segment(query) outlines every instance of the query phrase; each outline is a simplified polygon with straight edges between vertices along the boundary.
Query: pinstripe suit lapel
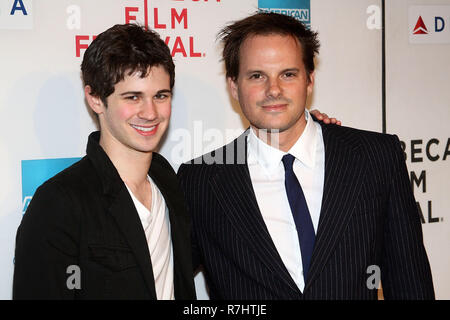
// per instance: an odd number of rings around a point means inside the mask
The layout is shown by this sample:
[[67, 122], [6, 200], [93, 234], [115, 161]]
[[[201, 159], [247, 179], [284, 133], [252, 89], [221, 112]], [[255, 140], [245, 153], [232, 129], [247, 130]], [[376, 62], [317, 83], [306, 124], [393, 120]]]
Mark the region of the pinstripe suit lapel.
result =
[[317, 232], [315, 247], [313, 253], [309, 274], [305, 288], [305, 292], [313, 281], [319, 277], [321, 271], [334, 249], [341, 236], [345, 230], [354, 209], [354, 199], [358, 197], [364, 176], [365, 168], [361, 161], [362, 155], [358, 150], [360, 141], [357, 136], [343, 136], [338, 134], [337, 130], [333, 130], [333, 126], [322, 125], [323, 134], [325, 149], [325, 172], [324, 187], [320, 219]]
[[244, 164], [219, 165], [216, 173], [210, 181], [210, 185], [229, 220], [237, 232], [243, 240], [243, 243], [247, 244], [272, 273], [278, 275], [287, 286], [300, 293], [295, 283], [286, 268], [272, 240], [264, 221], [258, 205], [250, 177], [246, 160]]

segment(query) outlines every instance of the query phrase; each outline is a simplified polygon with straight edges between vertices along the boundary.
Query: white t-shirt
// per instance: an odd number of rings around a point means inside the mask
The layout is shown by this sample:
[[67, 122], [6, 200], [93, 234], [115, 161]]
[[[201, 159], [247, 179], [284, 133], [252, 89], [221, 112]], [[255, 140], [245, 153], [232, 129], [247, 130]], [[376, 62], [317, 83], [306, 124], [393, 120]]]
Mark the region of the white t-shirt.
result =
[[159, 300], [174, 300], [173, 265], [173, 252], [170, 233], [170, 223], [168, 210], [164, 198], [156, 185], [148, 175], [147, 178], [151, 186], [152, 197], [151, 210], [150, 212], [134, 195], [128, 186], [127, 187], [135, 206], [141, 221], [146, 237], [151, 258], [157, 298]]

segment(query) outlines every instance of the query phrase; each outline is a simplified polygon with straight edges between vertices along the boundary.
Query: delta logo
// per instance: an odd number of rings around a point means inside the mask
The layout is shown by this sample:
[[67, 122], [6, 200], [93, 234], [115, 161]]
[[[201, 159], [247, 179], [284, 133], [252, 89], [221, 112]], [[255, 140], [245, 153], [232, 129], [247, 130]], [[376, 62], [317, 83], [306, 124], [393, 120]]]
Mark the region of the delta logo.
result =
[[[414, 36], [415, 35], [428, 34], [429, 32], [423, 20], [422, 16], [419, 16], [419, 17], [413, 31]], [[445, 26], [445, 20], [441, 17], [438, 16], [434, 17], [434, 32], [441, 32], [444, 30]]]
[[428, 30], [426, 26], [423, 21], [422, 17], [420, 15], [419, 18], [414, 28], [413, 33], [414, 34], [428, 34]]
[[411, 6], [409, 9], [409, 42], [412, 44], [446, 44], [450, 43], [450, 29], [447, 24], [450, 24], [450, 6]]
[[23, 160], [21, 161], [22, 179], [22, 214], [24, 214], [37, 188], [46, 181], [58, 173], [81, 159], [82, 158], [58, 158], [56, 159]]

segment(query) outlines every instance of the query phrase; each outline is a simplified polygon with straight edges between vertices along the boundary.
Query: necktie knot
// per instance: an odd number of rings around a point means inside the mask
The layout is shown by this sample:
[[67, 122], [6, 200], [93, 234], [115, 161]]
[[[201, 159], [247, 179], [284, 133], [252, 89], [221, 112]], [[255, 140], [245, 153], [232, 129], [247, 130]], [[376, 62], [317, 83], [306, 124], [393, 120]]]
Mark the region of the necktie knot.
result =
[[295, 159], [295, 157], [294, 156], [290, 154], [287, 154], [283, 156], [282, 161], [286, 172], [287, 171], [293, 170], [293, 163]]

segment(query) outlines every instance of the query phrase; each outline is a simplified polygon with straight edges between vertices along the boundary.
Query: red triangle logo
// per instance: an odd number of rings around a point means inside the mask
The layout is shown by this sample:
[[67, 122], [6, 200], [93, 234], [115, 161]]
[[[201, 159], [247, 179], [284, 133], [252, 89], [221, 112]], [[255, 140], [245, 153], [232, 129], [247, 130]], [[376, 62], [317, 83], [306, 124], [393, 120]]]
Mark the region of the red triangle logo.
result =
[[419, 16], [418, 20], [414, 28], [413, 33], [414, 34], [428, 34], [428, 31], [425, 24], [424, 24], [423, 20], [421, 16]]

